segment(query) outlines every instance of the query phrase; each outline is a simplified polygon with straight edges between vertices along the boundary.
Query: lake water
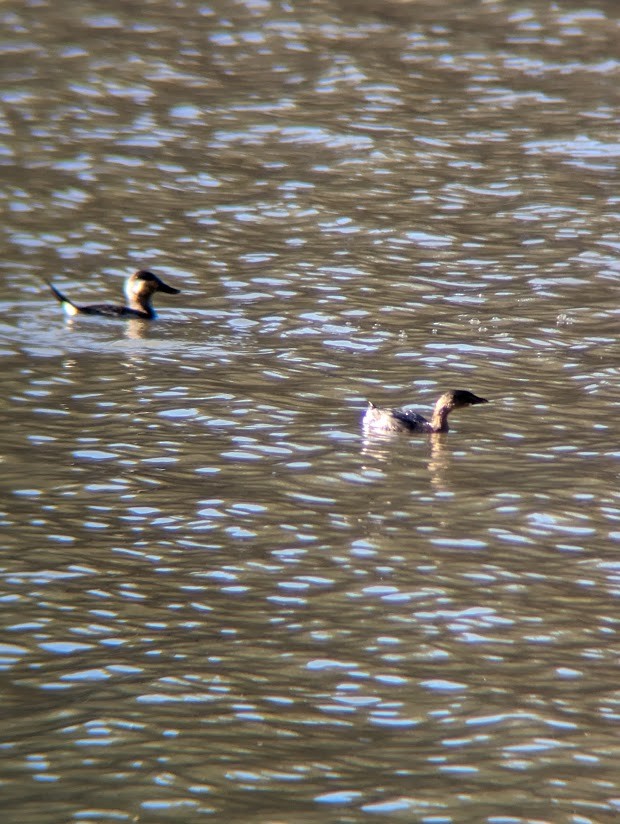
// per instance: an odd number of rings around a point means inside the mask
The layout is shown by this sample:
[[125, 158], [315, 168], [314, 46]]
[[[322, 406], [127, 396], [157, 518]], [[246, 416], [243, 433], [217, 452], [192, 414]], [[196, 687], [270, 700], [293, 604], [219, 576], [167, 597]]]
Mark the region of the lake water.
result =
[[[615, 2], [465, 2], [154, 0], [140, 3], [7, 0], [0, 11], [3, 35], [0, 137], [2, 233], [0, 349], [2, 368], [2, 820], [8, 824], [253, 822], [263, 824], [392, 822], [522, 824], [610, 824], [620, 819], [620, 544], [618, 139], [620, 7]], [[359, 424], [366, 401], [430, 411], [439, 393], [468, 388], [491, 403], [454, 413], [449, 435], [364, 439]], [[126, 275], [146, 265], [183, 293], [157, 296], [158, 321], [65, 320], [43, 277], [80, 302], [118, 300]]]

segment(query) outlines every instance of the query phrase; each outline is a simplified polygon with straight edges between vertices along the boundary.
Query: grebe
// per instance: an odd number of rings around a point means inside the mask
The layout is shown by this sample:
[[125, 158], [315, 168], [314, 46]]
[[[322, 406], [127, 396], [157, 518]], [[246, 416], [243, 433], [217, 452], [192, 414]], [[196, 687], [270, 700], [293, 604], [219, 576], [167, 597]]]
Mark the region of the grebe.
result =
[[448, 422], [448, 416], [453, 410], [472, 405], [488, 403], [487, 400], [466, 390], [451, 390], [441, 395], [435, 405], [432, 417], [429, 421], [417, 412], [407, 409], [395, 409], [379, 408], [370, 402], [362, 420], [364, 431], [368, 434], [414, 433], [418, 432], [433, 433], [444, 433], [449, 431]]

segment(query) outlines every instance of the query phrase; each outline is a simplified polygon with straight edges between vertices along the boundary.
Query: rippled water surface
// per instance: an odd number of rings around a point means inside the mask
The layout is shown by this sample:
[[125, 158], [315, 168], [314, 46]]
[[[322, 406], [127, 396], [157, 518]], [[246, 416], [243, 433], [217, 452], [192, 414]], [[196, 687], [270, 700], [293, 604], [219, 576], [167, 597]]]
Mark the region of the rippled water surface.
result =
[[[620, 9], [614, 2], [465, 2], [154, 0], [140, 3], [9, 1], [1, 6], [3, 80], [0, 88], [2, 445], [2, 821], [11, 824], [135, 822], [365, 822], [607, 824], [620, 818], [619, 725], [620, 546], [618, 141]], [[448, 436], [364, 439], [358, 421], [368, 398], [383, 406], [413, 405], [428, 414], [438, 394], [454, 386], [488, 397], [490, 404], [454, 413]], [[183, 293], [157, 296], [158, 321], [65, 320], [42, 278], [49, 278], [78, 302], [118, 300], [126, 274], [147, 265]]]

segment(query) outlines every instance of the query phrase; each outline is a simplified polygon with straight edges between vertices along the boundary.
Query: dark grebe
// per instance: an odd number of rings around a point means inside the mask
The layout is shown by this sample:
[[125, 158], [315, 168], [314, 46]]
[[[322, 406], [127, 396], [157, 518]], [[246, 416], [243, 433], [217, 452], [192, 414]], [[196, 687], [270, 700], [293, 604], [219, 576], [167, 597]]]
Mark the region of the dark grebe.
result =
[[370, 402], [362, 420], [365, 433], [371, 434], [413, 433], [417, 432], [434, 433], [441, 433], [448, 432], [448, 415], [455, 409], [478, 404], [488, 403], [488, 401], [466, 390], [454, 390], [443, 393], [436, 403], [430, 422], [417, 412], [406, 409], [393, 409], [379, 408]]
[[126, 280], [124, 290], [129, 305], [98, 304], [79, 306], [66, 297], [52, 284], [48, 280], [47, 282], [52, 291], [61, 304], [66, 314], [70, 316], [81, 314], [114, 317], [129, 317], [147, 319], [155, 318], [156, 314], [151, 304], [152, 295], [156, 292], [163, 292], [169, 294], [178, 294], [180, 290], [167, 285], [159, 278], [151, 272], [146, 270], [138, 270]]

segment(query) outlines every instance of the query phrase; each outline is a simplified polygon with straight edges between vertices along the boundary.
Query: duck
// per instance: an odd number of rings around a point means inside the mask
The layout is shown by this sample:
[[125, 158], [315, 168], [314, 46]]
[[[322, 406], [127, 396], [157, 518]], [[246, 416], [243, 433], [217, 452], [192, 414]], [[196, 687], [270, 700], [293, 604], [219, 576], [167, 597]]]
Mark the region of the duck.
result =
[[126, 279], [124, 290], [128, 305], [98, 304], [79, 306], [57, 289], [50, 281], [46, 282], [68, 316], [82, 315], [95, 315], [119, 318], [129, 318], [154, 319], [156, 315], [151, 303], [152, 296], [156, 292], [163, 292], [169, 294], [179, 294], [181, 290], [168, 285], [150, 271], [141, 268]]
[[448, 416], [453, 410], [469, 406], [488, 403], [487, 399], [478, 396], [467, 390], [451, 390], [442, 394], [437, 401], [430, 422], [420, 414], [410, 409], [399, 409], [379, 408], [369, 401], [368, 406], [362, 420], [363, 429], [366, 434], [388, 435], [399, 433], [445, 433], [449, 431]]

